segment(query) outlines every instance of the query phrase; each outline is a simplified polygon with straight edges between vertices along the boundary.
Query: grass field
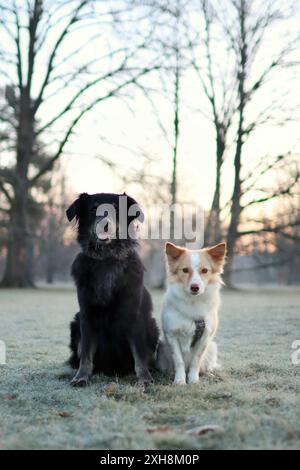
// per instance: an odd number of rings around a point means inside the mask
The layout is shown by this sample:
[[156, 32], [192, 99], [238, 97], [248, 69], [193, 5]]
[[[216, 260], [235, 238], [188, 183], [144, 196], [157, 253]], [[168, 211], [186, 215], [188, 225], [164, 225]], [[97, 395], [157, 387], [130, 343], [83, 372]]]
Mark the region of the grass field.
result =
[[[87, 389], [73, 389], [68, 385], [73, 373], [63, 364], [68, 356], [68, 324], [77, 308], [75, 292], [69, 288], [30, 291], [0, 291], [0, 339], [7, 344], [7, 366], [0, 366], [0, 449], [48, 448], [85, 449], [254, 449], [293, 449], [300, 448], [300, 366], [293, 365], [291, 359], [293, 341], [300, 338], [300, 290], [285, 290], [225, 292], [218, 338], [223, 368], [216, 377], [202, 377], [200, 385], [173, 388], [170, 378], [155, 375], [156, 383], [145, 393], [136, 387], [134, 377], [120, 380], [97, 376]], [[156, 312], [161, 304], [161, 293], [154, 293]]]

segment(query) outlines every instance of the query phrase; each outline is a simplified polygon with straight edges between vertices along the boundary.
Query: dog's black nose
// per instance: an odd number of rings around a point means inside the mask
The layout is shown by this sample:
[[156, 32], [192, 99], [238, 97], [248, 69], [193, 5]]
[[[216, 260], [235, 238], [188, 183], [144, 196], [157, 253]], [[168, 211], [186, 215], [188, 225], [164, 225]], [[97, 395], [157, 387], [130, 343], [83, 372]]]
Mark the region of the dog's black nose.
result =
[[193, 284], [192, 286], [191, 284], [191, 292], [196, 294], [197, 293], [199, 292], [200, 288], [197, 284]]

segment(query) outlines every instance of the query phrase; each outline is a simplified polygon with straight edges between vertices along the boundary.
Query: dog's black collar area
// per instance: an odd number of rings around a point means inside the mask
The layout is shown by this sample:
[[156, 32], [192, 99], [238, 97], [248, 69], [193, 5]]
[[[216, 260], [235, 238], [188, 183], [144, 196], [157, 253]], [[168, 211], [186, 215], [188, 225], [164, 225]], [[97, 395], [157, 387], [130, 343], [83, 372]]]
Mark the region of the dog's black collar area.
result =
[[191, 345], [191, 347], [194, 347], [201, 338], [204, 332], [206, 325], [205, 326], [205, 322], [202, 318], [201, 320], [195, 321], [195, 331], [193, 339]]
[[[105, 259], [109, 259], [109, 258], [117, 260], [123, 260], [127, 258], [134, 252], [138, 245], [137, 241], [131, 241], [130, 245], [127, 243], [125, 247], [120, 243], [116, 243], [112, 242], [111, 244], [105, 244], [100, 250], [96, 251], [93, 249], [83, 249], [83, 254], [92, 259], [100, 261]], [[115, 245], [119, 245], [116, 250]]]

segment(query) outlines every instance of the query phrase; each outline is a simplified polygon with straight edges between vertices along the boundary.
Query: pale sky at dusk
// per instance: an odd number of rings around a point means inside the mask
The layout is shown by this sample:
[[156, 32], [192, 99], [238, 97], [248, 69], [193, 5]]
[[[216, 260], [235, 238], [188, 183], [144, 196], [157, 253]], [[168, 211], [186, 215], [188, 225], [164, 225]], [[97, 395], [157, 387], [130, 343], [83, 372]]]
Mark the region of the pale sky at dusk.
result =
[[[67, 176], [70, 189], [76, 193], [81, 192], [122, 191], [126, 189], [112, 171], [96, 157], [102, 155], [126, 168], [133, 168], [143, 166], [143, 158], [137, 156], [143, 152], [155, 159], [152, 169], [153, 173], [164, 176], [170, 180], [172, 168], [172, 150], [166, 142], [149, 105], [141, 93], [136, 93], [129, 102], [134, 115], [125, 103], [114, 98], [104, 102], [90, 112], [81, 123], [67, 148], [71, 154], [63, 157], [62, 164]], [[182, 82], [181, 131], [179, 145], [179, 164], [178, 173], [179, 195], [181, 200], [196, 201], [206, 208], [209, 207], [213, 193], [215, 169], [215, 139], [213, 126], [198, 110], [208, 110], [207, 102], [203, 94], [198, 80], [193, 73], [185, 74]], [[293, 148], [295, 152], [300, 149], [299, 145], [295, 147], [299, 134], [299, 120], [281, 127], [265, 126], [258, 130], [255, 135], [247, 144], [245, 150], [250, 167], [259, 159], [268, 154], [277, 154]], [[291, 69], [279, 75], [270, 84], [269, 90], [285, 88], [289, 76], [289, 87], [286, 103], [290, 103], [295, 117], [298, 111], [297, 107], [299, 99], [299, 81]], [[279, 29], [274, 31], [267, 41], [260, 60], [260, 64], [281, 45], [287, 34]], [[232, 152], [229, 148], [223, 175], [224, 200], [230, 195], [232, 183]], [[167, 128], [172, 129], [173, 118], [170, 106], [162, 99], [156, 98], [156, 106], [159, 110], [161, 118]], [[60, 106], [60, 99], [54, 97], [48, 108], [43, 110], [42, 119], [47, 120], [47, 114]], [[258, 99], [254, 106], [268, 105], [268, 87]], [[72, 47], [79, 47], [82, 37], [81, 33], [72, 39]], [[290, 31], [294, 32], [299, 24], [299, 16], [290, 22]], [[41, 65], [36, 73], [41, 80], [45, 72]], [[1, 77], [0, 86], [4, 87], [7, 82]], [[146, 203], [150, 195], [143, 194]], [[151, 85], [156, 86], [156, 78]], [[132, 187], [131, 191], [135, 192], [136, 188]], [[96, 87], [92, 93], [97, 93]]]

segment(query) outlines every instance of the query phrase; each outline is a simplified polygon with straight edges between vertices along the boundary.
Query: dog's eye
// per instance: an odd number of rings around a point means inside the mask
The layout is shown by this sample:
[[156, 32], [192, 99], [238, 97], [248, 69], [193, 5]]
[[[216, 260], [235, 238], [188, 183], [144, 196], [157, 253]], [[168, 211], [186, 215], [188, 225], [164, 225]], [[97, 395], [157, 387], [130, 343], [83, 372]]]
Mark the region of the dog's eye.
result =
[[207, 274], [208, 273], [208, 269], [207, 268], [203, 268], [201, 271], [202, 274]]
[[186, 275], [187, 274], [189, 273], [189, 268], [184, 268], [183, 271]]

